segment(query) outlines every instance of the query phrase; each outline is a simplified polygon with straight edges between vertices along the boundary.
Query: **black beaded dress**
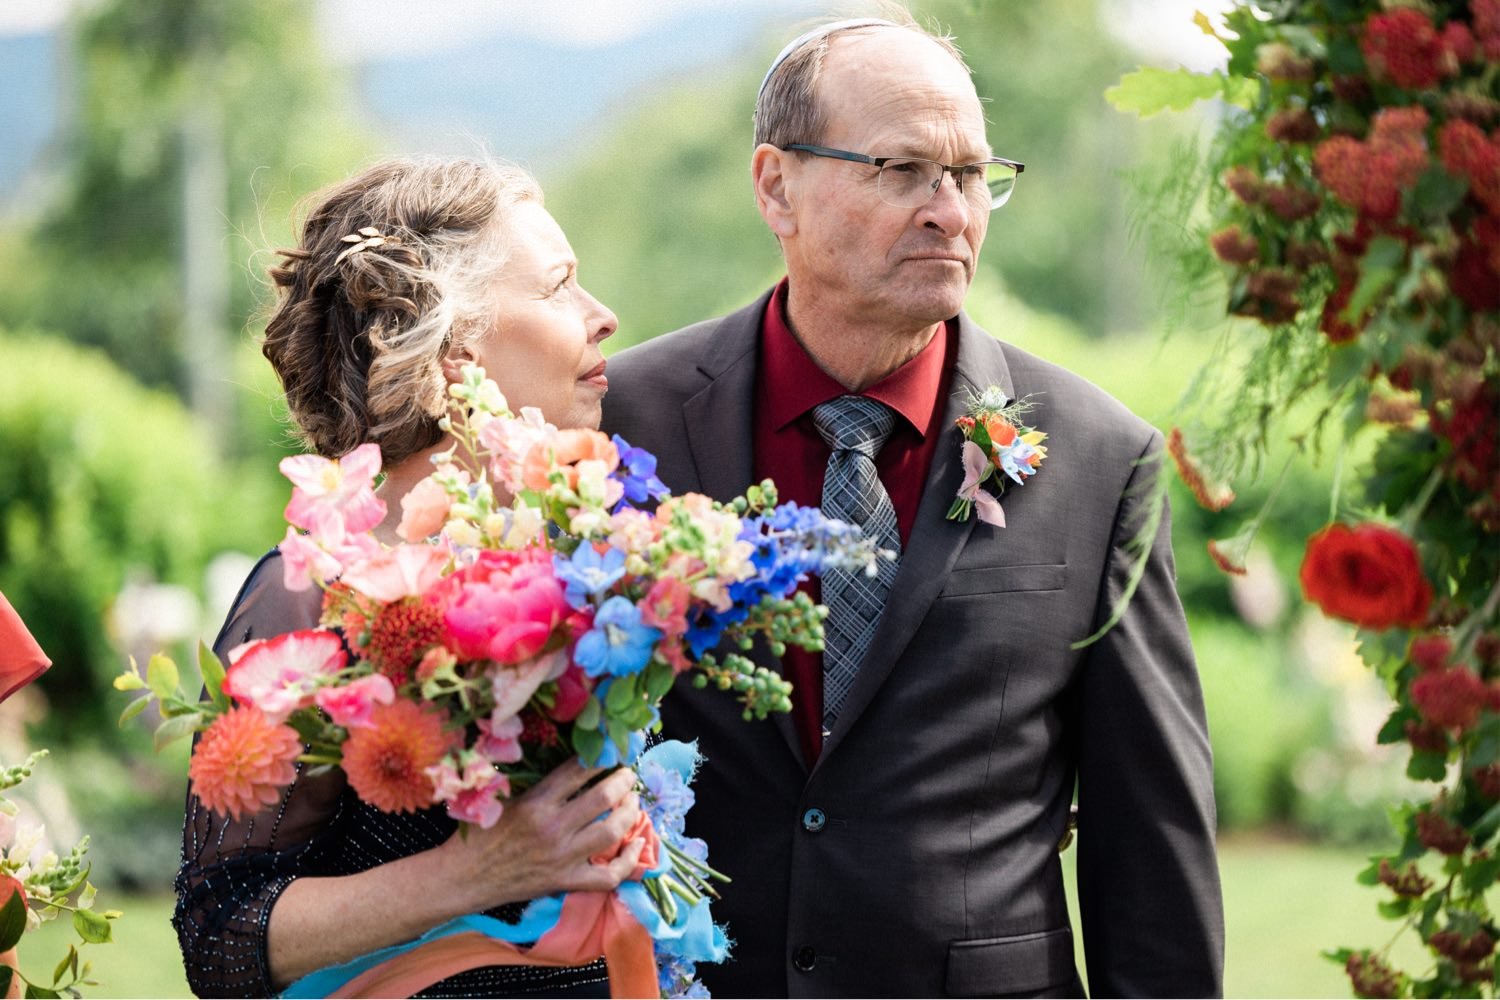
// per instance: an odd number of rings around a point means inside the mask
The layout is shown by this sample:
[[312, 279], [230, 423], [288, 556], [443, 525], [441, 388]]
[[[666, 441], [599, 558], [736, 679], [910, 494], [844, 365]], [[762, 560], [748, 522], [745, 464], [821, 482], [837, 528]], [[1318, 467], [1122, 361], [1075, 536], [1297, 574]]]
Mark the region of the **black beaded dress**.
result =
[[[303, 776], [300, 764], [298, 776], [275, 807], [237, 821], [210, 811], [188, 792], [182, 862], [175, 883], [178, 899], [173, 918], [190, 987], [199, 996], [273, 996], [266, 941], [271, 910], [282, 891], [299, 877], [349, 875], [441, 845], [457, 827], [440, 807], [413, 814], [386, 814], [360, 801], [337, 770], [313, 777]], [[283, 588], [280, 556], [273, 551], [259, 562], [243, 586], [214, 645], [221, 657], [244, 642], [317, 626], [320, 592], [292, 593]], [[525, 996], [608, 997], [607, 973], [602, 961], [574, 968], [486, 967], [450, 977], [417, 995], [425, 997]], [[488, 915], [514, 923], [524, 904], [513, 904], [488, 911]]]

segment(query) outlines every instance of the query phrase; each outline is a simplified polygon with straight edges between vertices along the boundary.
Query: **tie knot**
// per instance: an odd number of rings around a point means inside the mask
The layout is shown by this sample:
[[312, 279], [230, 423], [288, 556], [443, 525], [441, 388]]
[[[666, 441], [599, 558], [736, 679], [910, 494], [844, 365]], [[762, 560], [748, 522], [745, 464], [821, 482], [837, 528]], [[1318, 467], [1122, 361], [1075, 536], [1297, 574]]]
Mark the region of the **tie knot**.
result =
[[873, 459], [894, 429], [895, 413], [883, 403], [863, 396], [845, 395], [819, 405], [813, 411], [814, 423], [822, 439], [835, 451], [855, 451]]

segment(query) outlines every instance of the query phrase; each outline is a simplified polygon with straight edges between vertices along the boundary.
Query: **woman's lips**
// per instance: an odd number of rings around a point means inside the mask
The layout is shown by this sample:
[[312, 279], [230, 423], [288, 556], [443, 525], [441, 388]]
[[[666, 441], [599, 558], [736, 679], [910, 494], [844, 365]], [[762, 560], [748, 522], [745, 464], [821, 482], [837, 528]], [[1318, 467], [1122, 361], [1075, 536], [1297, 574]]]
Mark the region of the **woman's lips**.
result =
[[605, 374], [607, 365], [606, 361], [601, 361], [598, 365], [591, 369], [579, 378], [579, 381], [584, 381], [604, 389], [608, 389], [608, 380]]

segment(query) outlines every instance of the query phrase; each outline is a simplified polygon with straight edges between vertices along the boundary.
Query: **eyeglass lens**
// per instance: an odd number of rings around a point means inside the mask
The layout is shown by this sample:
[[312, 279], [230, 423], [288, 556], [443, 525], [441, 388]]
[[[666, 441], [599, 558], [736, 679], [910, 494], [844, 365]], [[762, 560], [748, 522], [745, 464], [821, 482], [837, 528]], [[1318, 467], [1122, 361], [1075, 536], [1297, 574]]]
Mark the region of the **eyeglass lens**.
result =
[[[881, 168], [878, 180], [878, 193], [882, 200], [895, 207], [916, 207], [930, 200], [941, 184], [946, 171], [943, 165], [928, 159], [889, 159]], [[972, 164], [961, 171], [963, 193], [976, 208], [990, 209], [1001, 207], [1010, 197], [1016, 184], [1017, 172], [1014, 167], [1003, 164]]]

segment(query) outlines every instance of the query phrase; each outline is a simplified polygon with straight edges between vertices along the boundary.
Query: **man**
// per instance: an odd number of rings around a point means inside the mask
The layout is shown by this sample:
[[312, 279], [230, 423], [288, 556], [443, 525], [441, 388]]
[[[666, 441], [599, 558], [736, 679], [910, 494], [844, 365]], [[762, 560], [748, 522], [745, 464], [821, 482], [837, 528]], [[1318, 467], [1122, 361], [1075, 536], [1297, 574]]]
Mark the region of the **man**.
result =
[[[1096, 643], [1077, 651], [1070, 644], [1100, 628], [1127, 590], [1133, 556], [1127, 544], [1144, 524], [1160, 435], [1084, 380], [991, 338], [961, 312], [994, 206], [1006, 198], [1020, 165], [993, 163], [981, 105], [957, 50], [910, 24], [863, 21], [826, 26], [794, 42], [773, 67], [758, 99], [751, 169], [758, 209], [783, 249], [788, 279], [746, 309], [657, 339], [614, 358], [604, 426], [658, 454], [660, 477], [674, 489], [729, 499], [765, 475], [778, 481], [783, 498], [845, 510], [901, 556], [877, 581], [824, 580], [830, 642], [824, 657], [788, 653], [781, 668], [797, 684], [792, 718], [746, 725], [724, 699], [676, 692], [663, 707], [667, 734], [698, 739], [706, 757], [690, 831], [709, 840], [716, 866], [735, 876], [716, 911], [738, 943], [726, 966], [701, 970], [715, 996], [1080, 995], [1059, 854], [1077, 785], [1080, 910], [1090, 986], [1097, 995], [1207, 996], [1221, 992], [1222, 912], [1215, 856], [1210, 754], [1198, 681], [1176, 592], [1166, 518], [1155, 531], [1145, 572], [1123, 618]], [[1007, 526], [944, 517], [965, 476], [957, 418], [990, 386], [1035, 404], [1026, 421], [1048, 434], [1046, 463], [1000, 499]]]

